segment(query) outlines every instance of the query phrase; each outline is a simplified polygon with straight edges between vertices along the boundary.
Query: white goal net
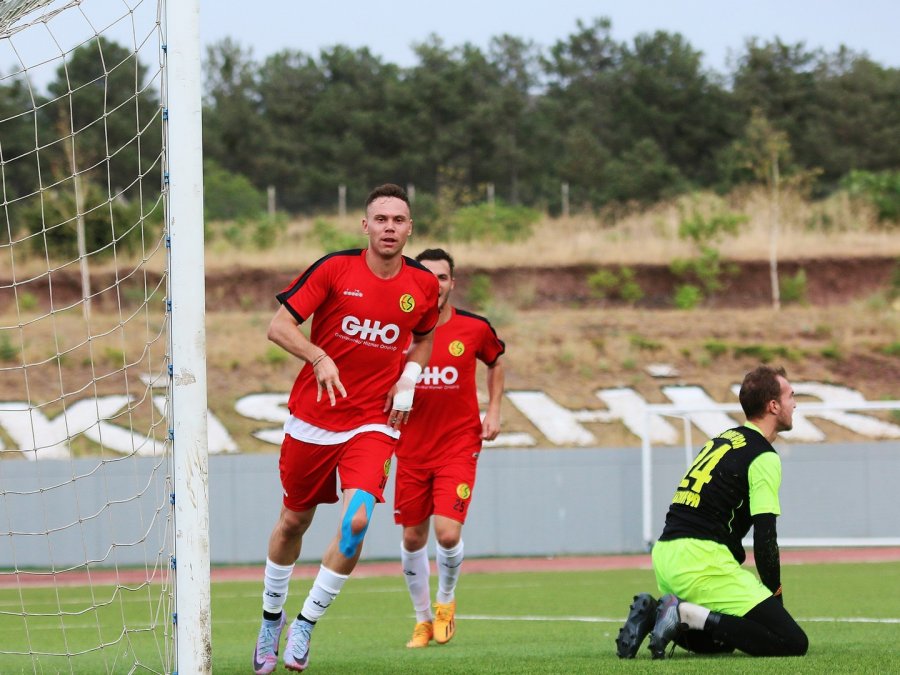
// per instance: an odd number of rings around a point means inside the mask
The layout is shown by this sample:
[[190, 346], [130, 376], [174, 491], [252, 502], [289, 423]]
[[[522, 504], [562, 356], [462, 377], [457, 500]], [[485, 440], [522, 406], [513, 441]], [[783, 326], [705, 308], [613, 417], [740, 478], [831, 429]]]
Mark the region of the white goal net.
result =
[[[179, 351], [179, 330], [202, 335], [202, 206], [189, 206], [180, 222], [200, 230], [198, 259], [179, 278], [174, 245], [190, 238], [175, 231], [178, 191], [202, 195], [193, 159], [186, 170], [176, 163], [178, 152], [199, 154], [199, 140], [173, 153], [171, 118], [178, 114], [182, 128], [199, 119], [199, 100], [180, 106], [171, 100], [173, 72], [186, 50], [199, 59], [199, 44], [176, 44], [187, 39], [195, 43], [196, 0], [175, 2], [188, 16], [174, 21], [164, 0], [0, 0], [0, 451], [0, 672], [202, 672], [209, 669], [208, 602], [208, 555], [205, 550], [205, 456], [178, 458], [179, 436], [187, 429], [173, 413], [181, 384], [204, 390], [191, 393], [203, 410], [183, 408], [191, 419], [186, 432], [205, 434], [205, 367]], [[199, 548], [199, 572], [189, 581], [199, 595], [183, 603], [176, 547], [186, 538]], [[180, 515], [178, 495], [193, 489], [191, 513]], [[178, 327], [180, 313], [200, 314], [193, 325]], [[194, 297], [182, 302], [175, 291], [177, 278]], [[185, 637], [181, 623], [191, 623], [193, 632]], [[187, 278], [199, 269], [200, 283]]]

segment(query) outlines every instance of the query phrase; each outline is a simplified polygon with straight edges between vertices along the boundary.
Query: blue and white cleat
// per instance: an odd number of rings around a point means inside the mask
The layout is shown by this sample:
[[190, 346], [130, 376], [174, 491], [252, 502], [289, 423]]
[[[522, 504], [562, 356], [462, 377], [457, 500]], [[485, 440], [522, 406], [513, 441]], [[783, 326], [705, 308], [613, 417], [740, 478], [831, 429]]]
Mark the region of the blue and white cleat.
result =
[[309, 663], [309, 651], [312, 631], [316, 624], [298, 618], [293, 621], [290, 626], [284, 656], [284, 666], [289, 670], [299, 672], [305, 670]]
[[281, 617], [273, 622], [263, 618], [253, 657], [253, 667], [255, 675], [267, 675], [276, 669], [281, 634], [286, 623], [286, 619], [283, 613]]

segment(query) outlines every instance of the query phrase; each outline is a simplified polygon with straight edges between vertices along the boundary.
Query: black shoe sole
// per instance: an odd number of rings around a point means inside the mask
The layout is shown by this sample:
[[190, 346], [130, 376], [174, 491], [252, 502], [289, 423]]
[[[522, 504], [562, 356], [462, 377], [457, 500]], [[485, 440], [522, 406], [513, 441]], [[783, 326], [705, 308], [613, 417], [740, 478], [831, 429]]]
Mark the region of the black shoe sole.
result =
[[634, 601], [631, 606], [629, 614], [616, 639], [618, 657], [624, 659], [635, 658], [642, 642], [651, 631], [654, 626], [658, 604], [657, 600], [647, 593], [643, 593], [634, 597]]
[[[678, 630], [670, 640], [661, 640], [662, 644], [656, 641], [652, 634], [650, 637], [649, 649], [653, 660], [660, 660], [669, 658], [674, 650], [676, 638], [684, 631], [687, 630], [686, 624], [679, 624]], [[669, 655], [665, 654], [667, 649], [671, 649]]]
[[665, 659], [666, 655], [665, 652], [669, 642], [665, 642], [661, 645], [655, 643], [653, 636], [651, 637], [649, 645], [649, 649], [651, 653], [652, 659], [656, 660]]

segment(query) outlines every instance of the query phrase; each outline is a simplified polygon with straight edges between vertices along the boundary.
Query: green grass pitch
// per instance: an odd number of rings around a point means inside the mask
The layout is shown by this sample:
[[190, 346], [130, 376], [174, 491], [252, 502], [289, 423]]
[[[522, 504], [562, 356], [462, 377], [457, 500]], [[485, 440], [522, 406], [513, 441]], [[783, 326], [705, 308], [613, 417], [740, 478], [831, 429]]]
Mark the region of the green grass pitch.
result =
[[[619, 661], [613, 642], [634, 593], [656, 590], [651, 570], [463, 574], [457, 593], [458, 611], [457, 635], [449, 644], [411, 651], [404, 648], [415, 621], [402, 576], [352, 579], [313, 633], [310, 673], [328, 674], [511, 673], [711, 673], [900, 673], [897, 651], [900, 628], [900, 563], [790, 565], [783, 568], [786, 604], [811, 638], [807, 657], [788, 659], [752, 659], [741, 654], [701, 658], [678, 649], [668, 663], [652, 662], [645, 644], [634, 661]], [[261, 586], [260, 582], [218, 582], [212, 587], [213, 667], [214, 673], [250, 673], [250, 661], [260, 618]], [[98, 634], [110, 641], [122, 630], [122, 613], [147, 623], [150, 612], [146, 597], [111, 603], [105, 610], [68, 618], [64, 644], [57, 617], [28, 619], [30, 642], [50, 651], [61, 646], [72, 654], [96, 646]], [[0, 655], [0, 673], [59, 672], [91, 673], [129, 672], [135, 659], [121, 647], [67, 658]], [[4, 589], [0, 591], [0, 650], [7, 651], [23, 643], [23, 620], [10, 609], [22, 606], [19, 590]], [[158, 672], [165, 641], [162, 635], [138, 633], [128, 642], [147, 668], [137, 667], [136, 672]], [[66, 594], [91, 595], [86, 587], [55, 589], [29, 589], [23, 593], [28, 604], [39, 611], [42, 593], [46, 607], [66, 606]], [[287, 611], [297, 613], [311, 581], [298, 578], [292, 582]], [[114, 594], [108, 587], [92, 591], [100, 601]], [[287, 672], [280, 664], [276, 672]]]

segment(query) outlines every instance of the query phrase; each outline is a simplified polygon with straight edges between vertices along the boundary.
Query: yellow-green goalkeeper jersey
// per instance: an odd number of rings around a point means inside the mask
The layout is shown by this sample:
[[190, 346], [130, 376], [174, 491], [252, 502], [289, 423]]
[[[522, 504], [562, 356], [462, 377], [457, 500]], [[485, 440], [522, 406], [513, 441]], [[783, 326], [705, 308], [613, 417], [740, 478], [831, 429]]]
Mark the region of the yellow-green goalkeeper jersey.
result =
[[699, 453], [677, 488], [667, 514], [661, 541], [683, 538], [710, 540], [726, 545], [740, 564], [746, 557], [741, 541], [747, 534], [752, 524], [752, 516], [761, 513], [781, 514], [778, 496], [781, 479], [781, 466], [780, 459], [771, 444], [754, 425], [749, 424], [727, 430], [707, 442]]

